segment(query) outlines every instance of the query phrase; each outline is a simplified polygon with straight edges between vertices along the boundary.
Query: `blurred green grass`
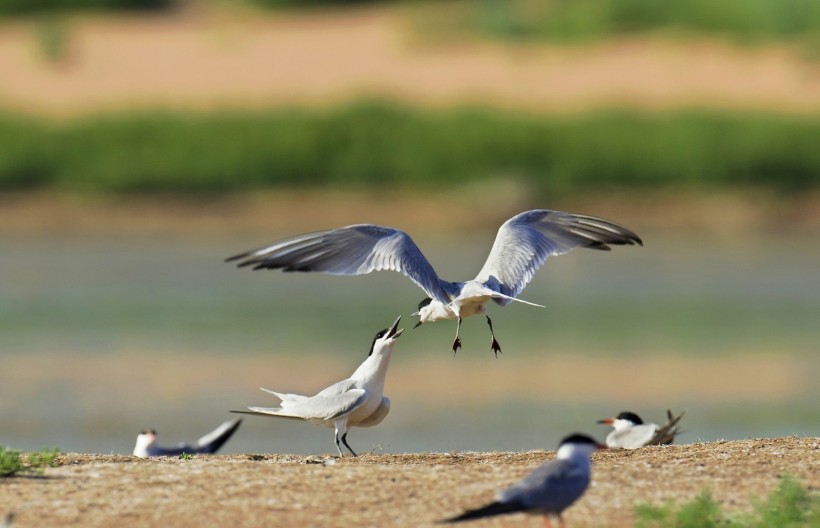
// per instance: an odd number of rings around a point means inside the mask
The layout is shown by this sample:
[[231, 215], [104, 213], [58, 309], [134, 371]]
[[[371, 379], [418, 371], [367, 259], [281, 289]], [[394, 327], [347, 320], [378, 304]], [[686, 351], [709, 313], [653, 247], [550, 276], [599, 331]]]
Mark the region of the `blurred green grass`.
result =
[[650, 113], [621, 110], [598, 111], [570, 116], [543, 115], [487, 108], [424, 109], [380, 101], [364, 101], [329, 109], [292, 108], [257, 111], [174, 112], [164, 111], [106, 114], [59, 122], [6, 112], [0, 114], [0, 190], [47, 189], [84, 192], [115, 193], [144, 192], [217, 193], [284, 186], [335, 186], [348, 188], [436, 186], [503, 177], [527, 182], [541, 196], [630, 188], [710, 189], [753, 186], [788, 192], [816, 188], [820, 180], [820, 119], [814, 116], [691, 110]]
[[[820, 4], [814, 0], [681, 0], [674, 2], [659, 0], [495, 0], [432, 2], [421, 2], [389, 0], [198, 0], [199, 8], [220, 10], [243, 4], [267, 10], [322, 9], [335, 9], [366, 4], [380, 4], [405, 8], [421, 8], [422, 15], [416, 29], [423, 32], [454, 33], [470, 33], [507, 40], [546, 40], [554, 42], [577, 43], [628, 35], [664, 32], [672, 32], [685, 35], [708, 35], [729, 37], [739, 43], [752, 43], [796, 40], [815, 49], [820, 38]], [[22, 15], [82, 11], [172, 11], [186, 5], [186, 0], [0, 0], [0, 15]]]
[[459, 3], [463, 11], [459, 23], [483, 34], [499, 38], [531, 39], [535, 38], [563, 42], [577, 42], [623, 35], [671, 30], [687, 34], [705, 34], [729, 36], [740, 42], [757, 42], [820, 35], [820, 3], [812, 0], [682, 0], [671, 2], [660, 0], [553, 0], [546, 2], [530, 0], [482, 0]]
[[0, 15], [24, 15], [48, 12], [82, 10], [105, 11], [136, 10], [151, 10], [170, 7], [177, 2], [173, 0], [0, 0]]

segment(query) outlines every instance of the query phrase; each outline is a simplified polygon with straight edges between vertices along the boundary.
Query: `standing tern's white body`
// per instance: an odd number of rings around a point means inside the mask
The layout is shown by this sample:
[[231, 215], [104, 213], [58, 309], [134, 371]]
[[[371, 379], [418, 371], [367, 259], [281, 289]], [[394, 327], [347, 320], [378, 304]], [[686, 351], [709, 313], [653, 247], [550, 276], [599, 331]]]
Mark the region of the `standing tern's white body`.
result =
[[138, 435], [133, 453], [134, 456], [144, 458], [154, 456], [175, 456], [183, 454], [210, 454], [215, 452], [234, 434], [243, 420], [239, 418], [234, 420], [224, 422], [217, 428], [200, 438], [194, 445], [182, 444], [169, 448], [158, 446], [156, 442], [156, 431], [152, 429], [143, 431]]
[[280, 393], [263, 389], [281, 399], [281, 406], [273, 408], [249, 407], [247, 411], [231, 411], [252, 414], [305, 420], [315, 424], [335, 428], [335, 443], [340, 456], [343, 456], [340, 444], [341, 441], [354, 457], [356, 454], [347, 443], [346, 436], [352, 426], [369, 427], [379, 424], [388, 413], [390, 408], [390, 399], [384, 396], [384, 384], [393, 348], [403, 330], [397, 330], [400, 316], [390, 328], [377, 332], [368, 357], [349, 378], [329, 386], [314, 396]]
[[490, 300], [502, 306], [514, 301], [539, 306], [516, 298], [549, 256], [562, 254], [579, 247], [609, 250], [609, 245], [642, 244], [641, 239], [633, 232], [608, 220], [595, 217], [543, 209], [523, 212], [506, 221], [500, 228], [486, 262], [475, 278], [465, 282], [450, 282], [441, 279], [408, 234], [398, 229], [370, 224], [361, 224], [300, 235], [231, 257], [227, 261], [240, 260], [238, 267], [251, 266], [255, 269], [282, 269], [286, 271], [312, 271], [340, 275], [358, 275], [386, 269], [401, 272], [424, 290], [428, 297], [419, 304], [417, 326], [425, 322], [458, 319], [458, 325], [453, 347], [454, 353], [461, 346], [460, 325], [463, 318], [478, 314], [485, 315], [492, 334], [491, 348], [496, 354], [501, 351], [485, 309]]
[[543, 515], [545, 527], [550, 527], [550, 516], [556, 516], [563, 527], [562, 512], [582, 496], [589, 484], [591, 471], [590, 455], [597, 449], [604, 447], [588, 436], [580, 434], [574, 434], [562, 439], [555, 459], [539, 467], [522, 480], [498, 494], [495, 501], [481, 508], [467, 511], [460, 515], [443, 521], [452, 523], [505, 514], [522, 512]]
[[615, 418], [599, 420], [598, 423], [610, 425], [614, 428], [607, 436], [606, 441], [607, 447], [615, 449], [635, 449], [649, 445], [665, 445], [673, 443], [675, 436], [678, 432], [677, 424], [685, 413], [681, 413], [677, 417], [673, 417], [671, 411], [667, 411], [668, 422], [661, 426], [654, 423], [643, 423], [642, 419], [636, 414], [628, 411], [620, 412]]

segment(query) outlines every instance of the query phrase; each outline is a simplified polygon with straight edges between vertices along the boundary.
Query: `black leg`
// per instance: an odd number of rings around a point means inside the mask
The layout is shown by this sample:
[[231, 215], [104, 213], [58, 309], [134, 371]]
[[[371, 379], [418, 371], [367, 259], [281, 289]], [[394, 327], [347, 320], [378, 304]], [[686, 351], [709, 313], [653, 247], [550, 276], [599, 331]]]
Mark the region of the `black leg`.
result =
[[454, 354], [461, 348], [460, 327], [462, 320], [459, 316], [458, 320], [456, 337], [453, 343], [452, 349]]
[[491, 332], [492, 339], [491, 348], [495, 354], [496, 358], [498, 355], [498, 353], [501, 353], [501, 348], [494, 335], [491, 319], [485, 315], [488, 324], [490, 328]]
[[347, 433], [344, 433], [341, 437], [342, 442], [354, 457], [357, 457], [357, 455], [349, 445], [346, 440]]
[[334, 436], [335, 444], [339, 453], [340, 458], [343, 458], [344, 456], [341, 450], [340, 445], [340, 441], [339, 436], [337, 431]]

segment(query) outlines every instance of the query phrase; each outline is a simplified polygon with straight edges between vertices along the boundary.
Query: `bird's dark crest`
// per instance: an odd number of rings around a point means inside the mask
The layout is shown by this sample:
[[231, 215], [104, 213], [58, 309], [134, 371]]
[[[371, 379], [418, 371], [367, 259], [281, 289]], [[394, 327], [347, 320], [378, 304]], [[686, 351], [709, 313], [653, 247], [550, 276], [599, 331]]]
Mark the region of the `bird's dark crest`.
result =
[[619, 419], [628, 420], [632, 422], [637, 425], [640, 425], [644, 423], [640, 417], [636, 414], [632, 412], [628, 411], [624, 411], [619, 413], [616, 418]]
[[424, 307], [429, 305], [432, 301], [432, 298], [428, 297], [425, 297], [418, 305], [418, 310], [420, 310]]
[[571, 443], [576, 444], [587, 444], [598, 445], [597, 441], [591, 437], [587, 435], [579, 433], [575, 433], [566, 437], [561, 440], [560, 445]]
[[375, 346], [375, 342], [383, 337], [388, 333], [389, 329], [389, 327], [378, 332], [377, 333], [374, 338], [369, 351], [368, 356], [372, 355]]

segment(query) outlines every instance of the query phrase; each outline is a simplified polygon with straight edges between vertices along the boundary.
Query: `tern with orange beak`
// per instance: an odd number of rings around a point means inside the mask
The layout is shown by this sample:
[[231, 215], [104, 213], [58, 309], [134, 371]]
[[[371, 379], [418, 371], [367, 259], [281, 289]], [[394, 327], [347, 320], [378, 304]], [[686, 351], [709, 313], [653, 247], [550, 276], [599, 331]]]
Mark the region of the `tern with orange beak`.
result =
[[660, 425], [653, 423], [646, 423], [635, 413], [628, 411], [623, 411], [613, 418], [599, 420], [598, 423], [612, 426], [613, 430], [607, 435], [606, 443], [609, 448], [616, 449], [635, 449], [649, 445], [665, 445], [673, 443], [675, 437], [679, 431], [677, 425], [686, 412], [681, 413], [675, 418], [669, 409], [667, 415], [667, 423]]

